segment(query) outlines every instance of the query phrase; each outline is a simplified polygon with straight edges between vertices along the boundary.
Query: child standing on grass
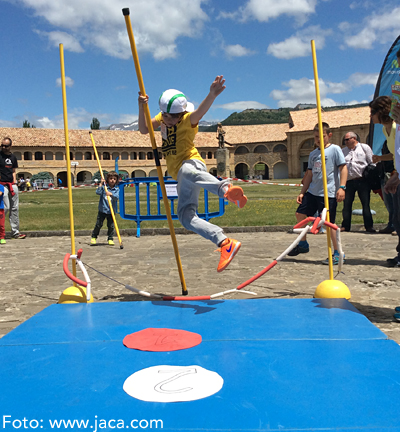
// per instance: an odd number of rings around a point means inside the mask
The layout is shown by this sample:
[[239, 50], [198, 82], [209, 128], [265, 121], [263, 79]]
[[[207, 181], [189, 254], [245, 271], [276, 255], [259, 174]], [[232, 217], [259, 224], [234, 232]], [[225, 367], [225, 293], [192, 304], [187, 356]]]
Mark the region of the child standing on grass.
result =
[[96, 190], [96, 194], [100, 195], [96, 225], [92, 233], [91, 244], [96, 245], [99, 233], [105, 219], [107, 219], [108, 235], [108, 244], [112, 246], [114, 245], [113, 237], [114, 235], [114, 223], [108, 201], [107, 196], [111, 198], [112, 205], [115, 215], [117, 208], [117, 202], [119, 198], [119, 189], [118, 185], [119, 177], [118, 173], [114, 171], [107, 172], [106, 180], [107, 192], [105, 190], [103, 178], [99, 186]]
[[[317, 212], [322, 212], [325, 206], [324, 201], [323, 175], [322, 169], [319, 130], [318, 123], [314, 129], [314, 138], [317, 148], [310, 153], [308, 163], [308, 167], [305, 175], [303, 179], [303, 186], [300, 193], [297, 198], [298, 207], [296, 213], [296, 218], [298, 223]], [[340, 147], [329, 142], [332, 135], [328, 123], [322, 123], [325, 154], [326, 171], [329, 205], [329, 218], [331, 223], [335, 223], [337, 202], [343, 202], [345, 195], [347, 176], [347, 168], [344, 156]], [[305, 235], [298, 245], [287, 255], [291, 256], [296, 256], [301, 253], [309, 253], [309, 246]], [[333, 264], [338, 264], [339, 260], [339, 255], [335, 231], [331, 229], [331, 236], [334, 248], [333, 260]], [[323, 264], [329, 264], [328, 258]]]
[[[159, 99], [160, 113], [151, 120], [151, 126], [154, 130], [161, 126], [162, 144], [162, 151], [167, 163], [168, 174], [178, 181], [177, 189], [178, 193], [178, 218], [184, 227], [215, 243], [220, 249], [221, 255], [217, 271], [221, 272], [227, 267], [242, 245], [239, 241], [227, 238], [220, 227], [201, 219], [197, 215], [199, 193], [202, 188], [219, 196], [224, 197], [242, 209], [248, 200], [240, 187], [231, 185], [227, 180], [220, 181], [209, 173], [205, 164], [194, 144], [194, 139], [198, 129], [198, 123], [207, 112], [216, 98], [225, 88], [223, 76], [217, 76], [211, 85], [209, 93], [196, 110], [183, 93], [177, 90], [171, 89], [164, 92]], [[143, 105], [148, 103], [148, 96], [139, 94], [139, 129], [142, 134], [148, 134], [148, 126], [145, 119]]]
[[6, 244], [5, 235], [5, 219], [4, 200], [4, 187], [1, 183], [0, 186], [0, 245], [5, 244]]

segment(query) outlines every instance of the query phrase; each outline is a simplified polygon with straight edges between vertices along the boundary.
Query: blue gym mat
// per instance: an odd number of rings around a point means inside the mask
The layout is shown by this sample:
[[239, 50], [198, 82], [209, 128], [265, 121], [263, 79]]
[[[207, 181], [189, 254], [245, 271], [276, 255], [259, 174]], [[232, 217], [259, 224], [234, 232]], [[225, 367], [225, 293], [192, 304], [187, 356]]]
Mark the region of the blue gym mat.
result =
[[[342, 431], [400, 431], [400, 347], [373, 325], [346, 300], [320, 299], [252, 299], [248, 300], [222, 300], [187, 302], [150, 302], [100, 303], [77, 305], [52, 305], [18, 327], [0, 340], [0, 404], [2, 411], [2, 426], [12, 431], [25, 418], [34, 428], [52, 430], [50, 421], [88, 421], [86, 428], [94, 431], [136, 428], [150, 428], [150, 420], [160, 420], [165, 431]], [[189, 402], [167, 403], [143, 402], [123, 392], [123, 383], [132, 373], [156, 365], [197, 365], [219, 374], [225, 380], [222, 389], [211, 397]], [[161, 327], [183, 329], [201, 334], [203, 342], [191, 349], [169, 352], [144, 352], [126, 348], [121, 342], [126, 335], [148, 327]]]

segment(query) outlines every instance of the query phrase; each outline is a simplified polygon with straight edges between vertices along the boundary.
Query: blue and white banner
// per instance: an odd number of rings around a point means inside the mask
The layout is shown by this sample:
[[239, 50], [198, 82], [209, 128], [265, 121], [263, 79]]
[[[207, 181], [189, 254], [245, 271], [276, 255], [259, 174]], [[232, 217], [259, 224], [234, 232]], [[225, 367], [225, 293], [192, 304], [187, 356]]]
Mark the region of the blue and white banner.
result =
[[[392, 96], [391, 85], [395, 83], [395, 81], [400, 81], [400, 69], [396, 54], [400, 49], [400, 35], [395, 41], [388, 52], [383, 63], [378, 79], [374, 95], [374, 99], [380, 96]], [[382, 125], [376, 125], [376, 127], [371, 123], [369, 133], [370, 140], [369, 144], [371, 145], [374, 154], [380, 155], [382, 147], [386, 139], [382, 131]]]

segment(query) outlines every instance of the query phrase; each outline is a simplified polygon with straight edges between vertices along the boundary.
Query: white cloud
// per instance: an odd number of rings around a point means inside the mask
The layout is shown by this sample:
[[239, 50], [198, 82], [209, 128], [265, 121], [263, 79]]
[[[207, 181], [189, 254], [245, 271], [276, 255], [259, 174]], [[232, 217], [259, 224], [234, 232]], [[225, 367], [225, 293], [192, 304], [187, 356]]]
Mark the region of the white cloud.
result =
[[247, 4], [241, 7], [236, 11], [232, 13], [221, 13], [220, 18], [228, 18], [240, 21], [247, 21], [253, 19], [257, 20], [260, 22], [266, 22], [272, 19], [278, 18], [279, 16], [284, 15], [295, 17], [298, 22], [305, 22], [308, 15], [315, 13], [315, 7], [318, 0], [288, 0], [284, 1], [268, 0], [248, 0]]
[[21, 127], [22, 125], [21, 121], [17, 121], [1, 120], [0, 118], [0, 127], [8, 128]]
[[255, 101], [238, 101], [220, 105], [214, 105], [215, 108], [220, 108], [233, 111], [242, 111], [246, 109], [259, 109], [270, 108], [266, 105]]
[[376, 74], [370, 73], [369, 74], [356, 72], [349, 77], [348, 82], [354, 87], [358, 87], [364, 85], [371, 85], [376, 86], [379, 74], [377, 72]]
[[350, 24], [346, 22], [340, 24], [338, 29], [349, 32], [344, 37], [344, 42], [346, 46], [358, 49], [372, 49], [376, 43], [385, 44], [385, 45], [394, 41], [400, 32], [400, 7], [395, 8], [381, 13], [374, 13], [362, 20], [361, 22]]
[[[314, 80], [305, 77], [298, 80], [293, 79], [282, 83], [286, 90], [274, 90], [269, 94], [273, 99], [278, 101], [278, 106], [283, 107], [293, 107], [300, 103], [316, 103], [315, 86]], [[326, 81], [319, 79], [319, 87], [321, 106], [329, 106], [359, 103], [355, 101], [347, 103], [338, 103], [327, 95], [334, 94], [344, 94], [352, 90], [353, 87], [358, 87], [362, 85], [376, 85], [377, 74], [373, 74], [353, 73], [347, 80], [338, 83]]]
[[[65, 76], [65, 83], [66, 87], [72, 87], [74, 84], [74, 80], [67, 76]], [[61, 77], [56, 79], [56, 85], [57, 87], [61, 87]]]
[[64, 50], [68, 50], [72, 52], [76, 52], [80, 53], [85, 51], [84, 50], [79, 42], [75, 37], [68, 33], [60, 31], [46, 32], [38, 30], [33, 30], [41, 36], [48, 38], [50, 45], [58, 48], [60, 43], [62, 42]]
[[325, 38], [333, 32], [329, 29], [324, 30], [318, 25], [316, 26], [312, 26], [297, 32], [296, 34], [281, 42], [276, 43], [272, 43], [268, 46], [267, 53], [272, 55], [275, 57], [283, 59], [290, 59], [298, 57], [304, 57], [309, 55], [311, 51], [311, 45], [310, 41], [314, 39], [315, 43], [316, 49], [322, 49], [325, 44]]
[[228, 45], [223, 47], [224, 50], [226, 54], [229, 58], [235, 57], [239, 57], [250, 56], [255, 54], [255, 51], [253, 51], [238, 44], [234, 45]]
[[[125, 0], [32, 0], [20, 0], [18, 4], [31, 8], [34, 14], [44, 19], [49, 24], [57, 28], [56, 32], [44, 33], [53, 44], [63, 42], [57, 38], [66, 40], [66, 35], [70, 35], [67, 43], [65, 49], [76, 50], [92, 47], [99, 49], [111, 56], [127, 59], [132, 56], [122, 10], [127, 5]], [[157, 59], [173, 58], [178, 56], [176, 40], [180, 37], [196, 37], [201, 33], [204, 23], [209, 18], [200, 6], [207, 0], [190, 0], [182, 4], [181, 0], [168, 0], [168, 2], [161, 2], [154, 0], [136, 0], [130, 18], [138, 51], [149, 52]]]

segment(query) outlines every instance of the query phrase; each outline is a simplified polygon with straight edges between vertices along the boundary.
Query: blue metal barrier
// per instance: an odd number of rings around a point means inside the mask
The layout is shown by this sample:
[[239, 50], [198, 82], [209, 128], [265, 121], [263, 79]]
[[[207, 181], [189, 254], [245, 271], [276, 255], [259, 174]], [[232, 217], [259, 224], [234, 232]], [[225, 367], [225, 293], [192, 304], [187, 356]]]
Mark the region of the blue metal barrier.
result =
[[[119, 197], [119, 211], [121, 218], [128, 220], [134, 220], [137, 225], [137, 237], [140, 237], [140, 225], [142, 221], [161, 220], [167, 220], [167, 215], [161, 213], [161, 209], [162, 193], [158, 177], [147, 177], [143, 178], [133, 178], [124, 180], [119, 183], [120, 192]], [[176, 191], [177, 182], [170, 177], [164, 177], [164, 181], [167, 192], [167, 196], [170, 201], [171, 216], [173, 220], [178, 220], [178, 216], [175, 212], [175, 201], [178, 197]], [[204, 213], [197, 213], [200, 218], [208, 221], [212, 218], [222, 216], [225, 211], [225, 200], [222, 198], [219, 199], [219, 210], [214, 212], [209, 212], [208, 191], [204, 189]], [[125, 188], [133, 185], [135, 192], [136, 214], [128, 214], [126, 211]], [[156, 184], [157, 188], [157, 214], [151, 214], [151, 207], [150, 190], [151, 184]], [[141, 214], [140, 195], [140, 189], [146, 189], [147, 207], [147, 214]]]

